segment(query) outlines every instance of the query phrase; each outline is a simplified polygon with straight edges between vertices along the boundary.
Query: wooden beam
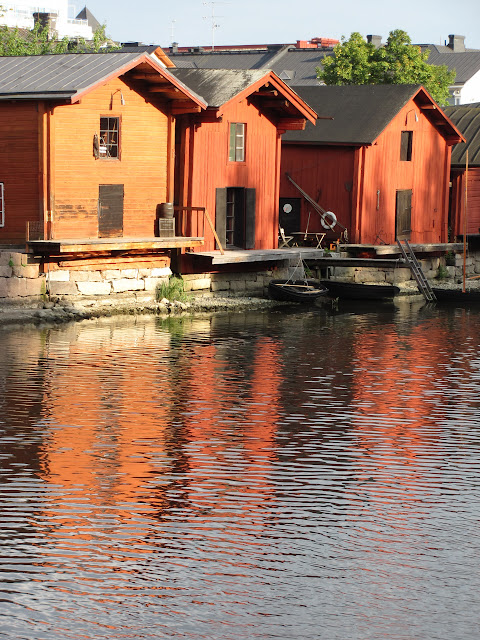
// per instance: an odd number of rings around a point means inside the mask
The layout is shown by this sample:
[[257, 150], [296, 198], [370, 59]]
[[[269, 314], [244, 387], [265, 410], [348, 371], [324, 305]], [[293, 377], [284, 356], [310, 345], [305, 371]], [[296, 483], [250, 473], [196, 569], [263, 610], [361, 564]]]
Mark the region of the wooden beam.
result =
[[172, 115], [180, 115], [188, 113], [198, 113], [202, 112], [202, 108], [198, 105], [195, 105], [191, 103], [187, 104], [182, 104], [181, 101], [175, 101], [172, 106], [171, 111]]
[[170, 83], [164, 78], [157, 73], [140, 73], [132, 73], [129, 77], [136, 80], [148, 80], [146, 81], [168, 84]]
[[162, 93], [171, 95], [175, 95], [180, 93], [179, 89], [170, 85], [166, 85], [162, 86], [153, 86], [148, 88], [149, 93]]
[[264, 91], [260, 90], [252, 93], [250, 96], [257, 96], [268, 97], [266, 96], [273, 97], [271, 96], [276, 97], [278, 96], [278, 90], [272, 89], [270, 90]]
[[279, 118], [278, 123], [279, 127], [286, 130], [304, 130], [305, 128], [306, 121], [303, 117], [302, 119], [298, 118]]

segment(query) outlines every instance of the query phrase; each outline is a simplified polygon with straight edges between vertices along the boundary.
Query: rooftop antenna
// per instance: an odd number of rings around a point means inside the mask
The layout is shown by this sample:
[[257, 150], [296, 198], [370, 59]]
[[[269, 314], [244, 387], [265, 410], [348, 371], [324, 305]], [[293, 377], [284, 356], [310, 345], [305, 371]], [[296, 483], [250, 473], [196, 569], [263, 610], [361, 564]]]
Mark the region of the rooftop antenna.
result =
[[174, 39], [174, 32], [176, 20], [174, 18], [171, 22], [171, 26], [170, 39], [171, 44], [173, 44], [175, 40]]
[[206, 6], [211, 5], [211, 16], [204, 16], [204, 19], [209, 19], [209, 17], [211, 21], [212, 39], [212, 43], [211, 50], [214, 51], [215, 30], [221, 26], [216, 23], [216, 19], [224, 16], [215, 16], [215, 5], [220, 4], [229, 4], [231, 3], [218, 0], [212, 0], [208, 2], [203, 2], [203, 5]]

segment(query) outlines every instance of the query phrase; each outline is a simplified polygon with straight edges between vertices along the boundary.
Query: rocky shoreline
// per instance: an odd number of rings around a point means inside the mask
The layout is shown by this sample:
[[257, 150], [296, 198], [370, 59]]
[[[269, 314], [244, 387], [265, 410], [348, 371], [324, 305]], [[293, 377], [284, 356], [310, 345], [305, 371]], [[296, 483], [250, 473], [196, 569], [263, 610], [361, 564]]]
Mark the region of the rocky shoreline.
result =
[[54, 299], [47, 301], [17, 303], [5, 302], [0, 303], [0, 326], [9, 326], [17, 324], [31, 324], [35, 325], [54, 324], [118, 315], [151, 315], [165, 316], [232, 311], [240, 311], [249, 309], [265, 309], [286, 304], [263, 297], [222, 296], [205, 294], [192, 295], [186, 302], [163, 300], [157, 302], [153, 296], [124, 294], [106, 298], [83, 298], [74, 300]]

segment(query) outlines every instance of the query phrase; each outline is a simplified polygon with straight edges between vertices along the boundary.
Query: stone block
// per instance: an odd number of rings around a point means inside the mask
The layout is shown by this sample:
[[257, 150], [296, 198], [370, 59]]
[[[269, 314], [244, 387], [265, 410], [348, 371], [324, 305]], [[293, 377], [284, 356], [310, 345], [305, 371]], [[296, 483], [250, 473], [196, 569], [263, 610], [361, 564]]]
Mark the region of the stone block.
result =
[[50, 295], [58, 296], [69, 295], [78, 295], [79, 291], [76, 283], [71, 281], [67, 282], [50, 282], [49, 287], [49, 291]]
[[101, 273], [103, 281], [104, 280], [112, 280], [119, 279], [123, 276], [121, 276], [121, 271], [118, 269], [109, 269], [107, 270], [103, 270]]
[[77, 286], [79, 291], [82, 295], [109, 295], [112, 291], [112, 285], [108, 282], [77, 282]]
[[70, 271], [66, 270], [59, 270], [55, 271], [52, 271], [48, 272], [47, 276], [47, 280], [50, 282], [68, 282], [70, 279]]
[[123, 278], [119, 280], [113, 280], [111, 283], [112, 289], [114, 293], [118, 293], [122, 292], [144, 290], [145, 286], [143, 279], [137, 279]]
[[8, 278], [2, 277], [0, 277], [0, 298], [4, 298], [7, 297], [7, 288]]
[[9, 256], [7, 263], [8, 264], [12, 266], [21, 266], [22, 264], [26, 265], [28, 260], [28, 255], [24, 253], [16, 252], [11, 252], [10, 251]]
[[251, 293], [256, 292], [263, 291], [263, 283], [259, 283], [257, 280], [246, 280], [245, 283], [245, 290]]
[[239, 280], [231, 281], [230, 286], [230, 290], [235, 292], [244, 291], [245, 291], [246, 287], [245, 280], [243, 279], [244, 280]]
[[12, 274], [12, 269], [10, 266], [6, 265], [0, 265], [0, 277], [3, 277], [7, 278], [11, 276]]
[[138, 269], [133, 268], [131, 269], [124, 269], [120, 270], [120, 275], [121, 279], [138, 279]]
[[82, 282], [89, 281], [89, 272], [85, 271], [71, 271], [70, 274], [70, 280], [73, 282]]
[[13, 275], [17, 277], [30, 278], [39, 278], [39, 264], [32, 264], [30, 265], [22, 265], [13, 267]]
[[10, 251], [0, 250], [0, 266], [9, 266], [10, 258]]
[[165, 266], [167, 267], [159, 268], [155, 268], [151, 269], [150, 276], [150, 277], [155, 278], [167, 278], [171, 276], [172, 274], [171, 270], [169, 266]]
[[393, 274], [394, 272], [395, 281], [400, 282], [404, 282], [408, 281], [412, 279], [412, 274], [409, 268], [401, 267], [397, 267], [399, 268], [394, 269]]
[[167, 284], [168, 282], [168, 278], [159, 278], [147, 277], [143, 279], [145, 292], [146, 291], [151, 292], [155, 292], [158, 286], [162, 284]]
[[192, 281], [189, 283], [191, 292], [192, 291], [207, 290], [210, 290], [211, 282], [211, 280], [209, 276], [208, 278], [204, 278]]
[[334, 266], [336, 267], [332, 267], [332, 275], [336, 278], [349, 279], [353, 279], [358, 268], [352, 267]]
[[227, 291], [229, 288], [229, 283], [226, 281], [216, 281], [212, 280], [211, 284], [211, 288], [212, 292], [221, 291]]
[[92, 270], [94, 271], [85, 271], [88, 277], [88, 281], [91, 282], [103, 282], [104, 280], [100, 271]]
[[366, 269], [359, 269], [355, 274], [354, 281], [360, 283], [381, 283], [386, 281], [385, 272], [380, 270]]

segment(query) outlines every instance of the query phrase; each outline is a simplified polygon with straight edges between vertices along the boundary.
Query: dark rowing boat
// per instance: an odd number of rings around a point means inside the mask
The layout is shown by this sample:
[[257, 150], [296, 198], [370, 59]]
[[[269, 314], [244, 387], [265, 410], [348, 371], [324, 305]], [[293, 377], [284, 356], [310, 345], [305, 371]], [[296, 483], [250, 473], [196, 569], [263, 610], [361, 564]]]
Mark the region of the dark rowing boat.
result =
[[459, 289], [451, 289], [434, 287], [432, 288], [438, 303], [444, 304], [457, 305], [480, 305], [480, 289], [472, 289], [465, 292]]
[[312, 303], [320, 297], [326, 295], [328, 291], [327, 287], [323, 285], [320, 281], [308, 279], [306, 280], [273, 280], [269, 282], [269, 293], [272, 298], [276, 300], [287, 301], [301, 303]]
[[329, 289], [329, 296], [333, 297], [363, 300], [379, 300], [392, 298], [400, 293], [400, 289], [396, 286], [392, 285], [370, 284], [364, 284], [329, 280], [325, 280], [320, 282]]

